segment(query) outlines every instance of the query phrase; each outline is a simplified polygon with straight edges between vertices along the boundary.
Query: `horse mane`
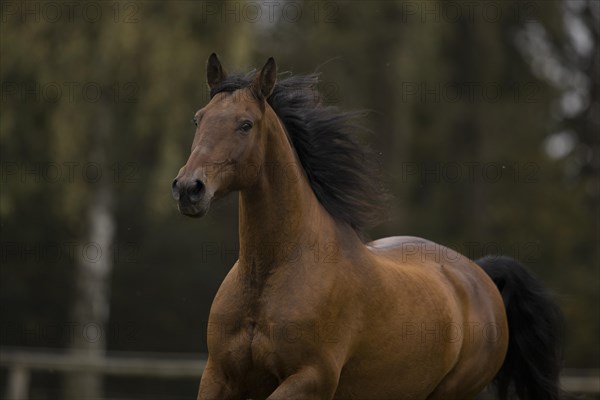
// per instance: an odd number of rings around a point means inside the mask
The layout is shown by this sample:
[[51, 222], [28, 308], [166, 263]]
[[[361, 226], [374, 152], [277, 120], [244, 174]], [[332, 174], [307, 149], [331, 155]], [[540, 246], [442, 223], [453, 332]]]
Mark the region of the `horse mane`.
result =
[[[346, 223], [362, 236], [364, 230], [381, 221], [384, 214], [383, 203], [384, 193], [377, 174], [378, 170], [373, 153], [352, 136], [357, 127], [353, 122], [361, 113], [340, 111], [337, 107], [323, 105], [320, 100], [317, 88], [319, 75], [315, 74], [291, 76], [276, 83], [272, 93], [267, 100], [283, 124], [305, 172], [311, 187], [318, 200], [335, 219]], [[251, 72], [245, 75], [231, 75], [211, 89], [210, 98], [221, 92], [230, 92], [250, 86], [256, 72]]]

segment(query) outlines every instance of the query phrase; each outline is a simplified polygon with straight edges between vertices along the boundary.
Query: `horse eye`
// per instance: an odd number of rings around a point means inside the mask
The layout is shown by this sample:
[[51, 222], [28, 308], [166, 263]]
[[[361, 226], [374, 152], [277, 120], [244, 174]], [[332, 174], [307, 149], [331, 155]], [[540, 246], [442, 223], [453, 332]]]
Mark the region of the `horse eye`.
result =
[[239, 130], [240, 130], [243, 132], [248, 132], [252, 127], [253, 126], [251, 122], [249, 121], [244, 121], [240, 126]]

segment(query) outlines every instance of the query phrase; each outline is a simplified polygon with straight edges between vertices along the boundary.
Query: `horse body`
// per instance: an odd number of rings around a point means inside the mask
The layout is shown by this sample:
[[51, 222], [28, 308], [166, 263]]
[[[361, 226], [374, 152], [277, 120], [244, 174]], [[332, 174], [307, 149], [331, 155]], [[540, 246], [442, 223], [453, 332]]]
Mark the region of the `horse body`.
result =
[[[340, 253], [340, 259], [328, 265], [319, 265], [304, 259], [281, 265], [266, 279], [262, 290], [257, 290], [241, 272], [239, 262], [229, 273], [217, 295], [210, 314], [209, 353], [227, 367], [219, 374], [230, 378], [222, 387], [233, 388], [245, 381], [230, 397], [219, 394], [218, 398], [264, 398], [287, 378], [308, 368], [314, 370], [317, 377], [329, 376], [330, 391], [335, 389], [335, 399], [468, 399], [480, 392], [500, 368], [507, 345], [507, 330], [501, 299], [489, 300], [485, 291], [498, 292], [489, 278], [480, 276], [468, 260], [462, 258], [455, 263], [440, 264], [416, 252], [405, 262], [401, 262], [403, 245], [432, 244], [412, 238], [393, 238], [398, 247], [377, 248], [377, 241], [370, 249], [358, 247]], [[470, 282], [483, 288], [480, 296], [475, 286], [455, 285], [457, 281]], [[210, 379], [210, 365], [203, 379]], [[473, 363], [479, 367], [478, 373], [473, 373]], [[464, 273], [472, 274], [471, 278], [464, 279]], [[330, 398], [320, 394], [314, 398]]]
[[[182, 213], [202, 217], [212, 201], [238, 189], [240, 257], [222, 283], [211, 308], [207, 335], [209, 356], [198, 393], [199, 400], [258, 399], [278, 400], [343, 399], [463, 400], [473, 398], [497, 375], [509, 347], [509, 330], [503, 298], [497, 287], [506, 274], [492, 265], [494, 281], [474, 262], [446, 247], [415, 237], [391, 237], [364, 244], [347, 214], [358, 215], [370, 204], [357, 202], [353, 182], [363, 189], [370, 187], [360, 172], [337, 167], [338, 180], [317, 181], [328, 173], [308, 165], [295, 144], [299, 138], [291, 136], [267, 101], [275, 84], [275, 65], [271, 59], [248, 85], [240, 87], [226, 80], [225, 72], [214, 55], [209, 59], [207, 78], [213, 92], [211, 102], [196, 114], [197, 130], [189, 159], [173, 183], [173, 192]], [[346, 204], [338, 215], [320, 189], [335, 193], [337, 183], [352, 194], [335, 199], [338, 204]], [[346, 154], [335, 154], [336, 148], [326, 149], [344, 163]], [[513, 280], [522, 287], [523, 278], [519, 272]], [[287, 122], [306, 124], [294, 115]], [[333, 144], [344, 146], [343, 136]], [[354, 171], [356, 182], [348, 181]], [[314, 151], [322, 151], [316, 143]]]

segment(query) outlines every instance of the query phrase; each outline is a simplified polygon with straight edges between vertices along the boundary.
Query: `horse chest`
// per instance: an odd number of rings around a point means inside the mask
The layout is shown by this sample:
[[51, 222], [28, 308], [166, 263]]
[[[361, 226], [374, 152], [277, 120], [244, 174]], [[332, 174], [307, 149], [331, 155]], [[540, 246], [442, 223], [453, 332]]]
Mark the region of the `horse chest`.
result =
[[312, 321], [309, 313], [298, 313], [298, 309], [292, 311], [285, 306], [271, 303], [267, 306], [261, 305], [265, 300], [258, 301], [249, 299], [241, 302], [241, 306], [232, 312], [216, 307], [212, 314], [212, 318], [220, 331], [218, 336], [220, 345], [226, 345], [232, 353], [247, 353], [254, 357], [270, 352], [275, 352], [283, 347], [292, 347], [301, 343], [318, 341], [321, 334], [319, 329], [320, 325]]
[[285, 296], [271, 297], [265, 292], [260, 297], [250, 296], [252, 292], [240, 290], [214, 304], [210, 319], [220, 328], [219, 334], [209, 341], [209, 351], [216, 361], [229, 370], [231, 374], [242, 377], [255, 374], [268, 375], [277, 380], [282, 379], [286, 372], [286, 367], [301, 362], [296, 355], [306, 353], [306, 349], [311, 347], [322, 339], [324, 327], [312, 320], [315, 315], [307, 310], [301, 312], [290, 307], [290, 299]]

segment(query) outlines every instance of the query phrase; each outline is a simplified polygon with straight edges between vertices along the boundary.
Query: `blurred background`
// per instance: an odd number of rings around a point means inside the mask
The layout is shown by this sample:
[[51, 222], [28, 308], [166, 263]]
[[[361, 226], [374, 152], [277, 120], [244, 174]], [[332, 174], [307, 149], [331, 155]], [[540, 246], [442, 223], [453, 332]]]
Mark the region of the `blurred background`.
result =
[[2, 1], [1, 6], [0, 216], [1, 220], [0, 341], [0, 396], [16, 399], [195, 399], [206, 346], [206, 323], [212, 298], [237, 255], [237, 195], [219, 202], [201, 221], [180, 216], [171, 197], [170, 183], [187, 158], [194, 132], [191, 116], [209, 100], [204, 69], [208, 54], [217, 52], [227, 71], [246, 72], [263, 65], [268, 56], [274, 56], [281, 72], [299, 74], [320, 71], [322, 103], [369, 112], [361, 122], [366, 129], [360, 140], [374, 150], [390, 195], [388, 220], [368, 233], [373, 239], [388, 235], [419, 235], [476, 258], [486, 254], [507, 254], [526, 263], [556, 296], [567, 318], [566, 385], [587, 398], [599, 398], [599, 150], [600, 114], [599, 84], [600, 2], [595, 0], [493, 1], [280, 1], [171, 1], [76, 2]]

